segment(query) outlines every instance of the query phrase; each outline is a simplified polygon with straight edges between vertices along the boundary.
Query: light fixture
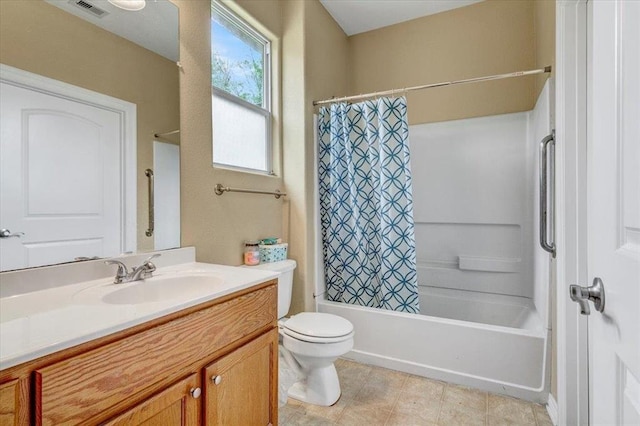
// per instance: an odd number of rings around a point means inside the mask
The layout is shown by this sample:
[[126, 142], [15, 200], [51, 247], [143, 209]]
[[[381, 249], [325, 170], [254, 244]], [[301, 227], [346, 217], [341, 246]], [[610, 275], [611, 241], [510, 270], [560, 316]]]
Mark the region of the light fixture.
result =
[[129, 11], [137, 11], [143, 9], [146, 5], [146, 0], [108, 0], [108, 2], [117, 7]]

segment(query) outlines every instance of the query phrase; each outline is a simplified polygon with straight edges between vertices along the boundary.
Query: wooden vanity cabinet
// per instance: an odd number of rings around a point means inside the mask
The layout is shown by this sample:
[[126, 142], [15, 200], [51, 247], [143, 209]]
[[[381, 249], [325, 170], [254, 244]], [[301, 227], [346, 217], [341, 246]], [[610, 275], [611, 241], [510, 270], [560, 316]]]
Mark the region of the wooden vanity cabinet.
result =
[[0, 425], [4, 426], [15, 425], [27, 425], [29, 422], [29, 395], [28, 382], [16, 379], [0, 385]]
[[[249, 425], [277, 424], [277, 361], [278, 355], [277, 310], [277, 289], [275, 280], [166, 316], [115, 334], [0, 372], [0, 407], [1, 425], [18, 424], [54, 425], [61, 424], [156, 425], [196, 425], [200, 424]], [[30, 392], [32, 396], [29, 404], [31, 413], [25, 411], [19, 421], [11, 417], [21, 414], [17, 402], [22, 394], [28, 402]], [[219, 377], [211, 382], [212, 375]]]
[[[271, 373], [277, 371], [278, 349], [278, 330], [272, 330], [214, 362], [205, 368], [203, 381], [205, 397], [204, 404], [204, 424], [208, 426], [219, 425], [259, 425], [264, 426], [277, 424], [277, 376]], [[269, 394], [269, 398], [264, 397]]]
[[192, 375], [172, 385], [118, 416], [104, 423], [105, 426], [155, 425], [161, 426], [168, 425], [196, 426], [200, 424], [200, 405], [198, 400], [200, 389], [197, 373]]

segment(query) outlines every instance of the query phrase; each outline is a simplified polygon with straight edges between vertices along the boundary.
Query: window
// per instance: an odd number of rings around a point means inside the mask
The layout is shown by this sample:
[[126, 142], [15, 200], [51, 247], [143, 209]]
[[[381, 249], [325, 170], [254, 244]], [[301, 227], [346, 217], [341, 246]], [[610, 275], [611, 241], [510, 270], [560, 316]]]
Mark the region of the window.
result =
[[266, 173], [271, 173], [271, 122], [270, 87], [270, 43], [266, 38], [220, 3], [212, 1], [212, 102], [213, 124], [213, 163], [218, 165]]

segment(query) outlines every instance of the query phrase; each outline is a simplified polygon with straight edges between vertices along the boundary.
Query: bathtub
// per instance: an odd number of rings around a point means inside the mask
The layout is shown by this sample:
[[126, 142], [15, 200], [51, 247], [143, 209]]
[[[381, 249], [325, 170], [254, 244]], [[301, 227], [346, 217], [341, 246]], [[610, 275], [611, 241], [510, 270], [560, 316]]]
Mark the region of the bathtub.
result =
[[318, 299], [317, 311], [339, 315], [351, 321], [355, 328], [354, 349], [344, 357], [356, 361], [507, 395], [540, 403], [547, 403], [548, 391], [545, 387], [548, 356], [546, 342], [549, 334], [530, 299], [520, 297], [420, 286], [421, 314], [409, 314], [364, 307]]

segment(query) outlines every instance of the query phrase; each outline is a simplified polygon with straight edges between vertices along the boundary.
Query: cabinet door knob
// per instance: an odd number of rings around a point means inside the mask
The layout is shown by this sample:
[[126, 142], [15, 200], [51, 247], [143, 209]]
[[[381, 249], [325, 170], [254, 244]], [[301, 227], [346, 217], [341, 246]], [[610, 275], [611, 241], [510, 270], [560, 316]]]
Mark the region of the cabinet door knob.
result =
[[223, 378], [219, 375], [215, 375], [217, 376], [212, 376], [211, 379], [212, 383], [216, 384], [214, 385], [219, 385], [221, 383], [222, 379]]
[[191, 396], [195, 399], [197, 399], [200, 397], [201, 393], [201, 389], [198, 387], [194, 388], [191, 388], [190, 391]]

